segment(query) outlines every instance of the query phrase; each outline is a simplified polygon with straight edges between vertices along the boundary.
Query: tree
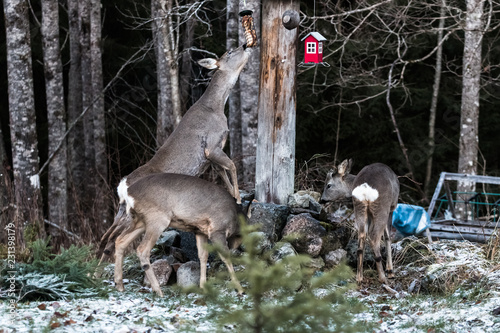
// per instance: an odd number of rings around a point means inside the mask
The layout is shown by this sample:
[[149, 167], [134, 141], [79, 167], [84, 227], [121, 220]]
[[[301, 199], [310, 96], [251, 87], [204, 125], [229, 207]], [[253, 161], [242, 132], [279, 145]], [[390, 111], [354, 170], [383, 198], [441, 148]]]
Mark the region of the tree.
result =
[[442, 70], [443, 40], [444, 27], [445, 23], [446, 5], [445, 0], [442, 0], [440, 14], [439, 25], [439, 29], [437, 33], [437, 42], [438, 48], [436, 54], [436, 61], [434, 79], [433, 90], [430, 110], [429, 113], [429, 128], [428, 141], [429, 149], [424, 186], [424, 193], [429, 194], [431, 189], [429, 188], [432, 174], [433, 156], [435, 149], [435, 130], [436, 116]]
[[296, 57], [298, 29], [288, 30], [281, 24], [281, 18], [285, 10], [299, 10], [299, 1], [265, 1], [262, 6], [261, 71], [258, 111], [258, 137], [256, 157], [256, 199], [260, 201], [286, 204], [289, 195], [293, 193], [294, 187], [295, 150], [296, 88]]
[[40, 180], [38, 173], [39, 163], [34, 97], [29, 22], [29, 3], [25, 0], [3, 0], [6, 32], [7, 62], [10, 125], [16, 210], [14, 223], [16, 228], [16, 244], [24, 249], [26, 242], [39, 236], [43, 237], [45, 233], [42, 215]]
[[[254, 97], [259, 95], [260, 45], [254, 47], [252, 56], [249, 60], [239, 79], [240, 85], [241, 128], [242, 174], [242, 182], [249, 188], [254, 188], [256, 167], [256, 148], [258, 120], [258, 99]], [[239, 9], [249, 9], [253, 11], [253, 21], [256, 28], [257, 40], [261, 40], [260, 35], [261, 17], [261, 0], [248, 0], [245, 7]], [[244, 30], [239, 28], [240, 43], [245, 43]]]
[[[232, 90], [228, 100], [228, 114], [229, 140], [230, 156], [234, 163], [238, 173], [238, 182], [243, 183], [243, 174], [242, 176], [243, 167], [242, 154], [243, 156], [242, 143], [242, 133], [241, 110], [240, 81], [242, 73], [240, 73], [240, 77]], [[240, 19], [238, 14], [240, 10], [238, 3], [230, 0], [228, 0], [226, 8], [226, 47], [227, 51], [237, 48], [239, 41]]]
[[84, 196], [84, 185], [88, 175], [85, 170], [85, 151], [83, 123], [80, 116], [83, 111], [82, 102], [82, 94], [81, 53], [80, 39], [79, 10], [78, 5], [79, 1], [75, 0], [67, 0], [68, 9], [69, 43], [70, 63], [68, 77], [67, 114], [67, 124], [73, 127], [68, 134], [68, 191], [69, 195], [68, 206], [68, 220], [70, 225], [70, 229], [77, 231], [83, 236], [82, 230], [90, 230], [88, 221], [83, 218], [82, 199]]
[[[484, 0], [466, 0], [467, 9], [465, 23], [464, 52], [463, 57], [462, 78], [463, 76], [459, 147], [458, 172], [473, 175], [477, 174], [478, 154], [479, 147], [478, 132], [479, 113], [481, 82], [481, 59], [482, 43], [484, 32], [484, 18], [483, 14]], [[471, 192], [475, 191], [475, 183], [467, 181], [461, 181], [457, 183], [457, 191], [462, 192]], [[465, 207], [462, 205], [458, 205], [458, 215], [462, 214]]]
[[[259, 85], [260, 46], [258, 45], [253, 47], [253, 51], [252, 55], [244, 69], [240, 75], [238, 82], [233, 89], [229, 99], [229, 115], [228, 119], [230, 131], [230, 154], [235, 164], [238, 171], [238, 179], [243, 188], [253, 189], [255, 184], [255, 167], [257, 132], [257, 100]], [[246, 43], [244, 31], [241, 27], [240, 18], [238, 13], [243, 10], [249, 10], [253, 11], [252, 17], [257, 33], [257, 40], [260, 41], [260, 31], [261, 1], [257, 0], [252, 0], [238, 6], [234, 1], [227, 1], [226, 49], [230, 50]]]
[[151, 4], [152, 30], [156, 64], [157, 88], [157, 131], [156, 133], [157, 147], [160, 147], [172, 132], [174, 128], [175, 124], [174, 116], [172, 111], [171, 86], [167, 60], [165, 56], [164, 35], [164, 30], [165, 22], [163, 10], [160, 5], [159, 1], [152, 0]]
[[94, 133], [93, 137], [94, 155], [95, 153], [93, 170], [95, 170], [95, 188], [93, 209], [95, 218], [94, 221], [98, 238], [106, 229], [106, 225], [110, 218], [109, 210], [110, 202], [108, 199], [108, 168], [106, 138], [106, 127], [103, 85], [101, 27], [101, 4], [100, 0], [90, 0], [90, 41], [91, 71], [92, 109], [93, 127]]
[[[67, 152], [65, 139], [64, 137], [66, 129], [66, 114], [64, 100], [64, 94], [63, 75], [59, 41], [59, 21], [58, 0], [42, 1], [42, 27], [45, 81], [48, 125], [49, 129], [48, 134], [49, 147], [48, 152], [51, 158], [48, 170], [48, 215], [51, 222], [63, 229], [68, 229], [67, 220], [67, 202], [68, 198], [67, 191]], [[49, 226], [49, 232], [55, 244], [59, 245], [64, 244], [64, 234], [57, 228]]]

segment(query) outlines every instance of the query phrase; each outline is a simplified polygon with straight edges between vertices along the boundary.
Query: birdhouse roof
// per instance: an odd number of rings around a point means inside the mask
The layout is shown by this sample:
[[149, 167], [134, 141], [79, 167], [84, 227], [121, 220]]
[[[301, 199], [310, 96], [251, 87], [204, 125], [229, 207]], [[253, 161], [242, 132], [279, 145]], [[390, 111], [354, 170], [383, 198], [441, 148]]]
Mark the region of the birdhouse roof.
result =
[[327, 39], [318, 32], [311, 32], [301, 39], [301, 41], [304, 41], [307, 37], [311, 36], [317, 40], [318, 41], [324, 41]]

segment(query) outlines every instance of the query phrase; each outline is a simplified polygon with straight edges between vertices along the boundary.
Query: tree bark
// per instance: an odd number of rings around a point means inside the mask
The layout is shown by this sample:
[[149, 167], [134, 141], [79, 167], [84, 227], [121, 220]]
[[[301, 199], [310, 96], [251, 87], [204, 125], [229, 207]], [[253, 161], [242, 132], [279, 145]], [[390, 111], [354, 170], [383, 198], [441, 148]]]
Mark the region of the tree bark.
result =
[[92, 83], [92, 109], [94, 136], [95, 172], [95, 194], [94, 198], [98, 198], [94, 203], [94, 224], [95, 222], [94, 234], [100, 237], [108, 227], [109, 216], [108, 179], [108, 174], [106, 142], [105, 107], [104, 101], [103, 90], [102, 55], [101, 28], [101, 4], [100, 0], [91, 0], [90, 22], [91, 26], [90, 33], [91, 67]]
[[[12, 212], [14, 206], [10, 195], [12, 192], [12, 183], [7, 168], [8, 164], [8, 160], [5, 143], [2, 130], [1, 119], [0, 120], [0, 225], [5, 226], [12, 221]], [[8, 232], [4, 232], [0, 234], [0, 243], [7, 244], [8, 240]]]
[[[466, 0], [467, 12], [465, 23], [465, 37], [464, 41], [462, 94], [459, 149], [458, 173], [477, 175], [478, 151], [478, 124], [480, 99], [481, 54], [484, 22], [483, 11], [484, 0]], [[475, 183], [468, 181], [461, 181], [457, 183], [457, 190], [460, 192], [471, 192], [475, 191]], [[464, 211], [464, 205], [458, 205], [458, 216], [462, 215]]]
[[3, 0], [6, 33], [7, 67], [10, 125], [16, 210], [14, 222], [15, 226], [15, 244], [23, 249], [27, 242], [45, 236], [42, 212], [42, 206], [40, 186], [39, 168], [34, 97], [29, 21], [29, 3], [25, 0]]
[[429, 147], [424, 186], [424, 192], [426, 195], [430, 194], [431, 189], [429, 188], [432, 174], [433, 156], [435, 148], [435, 128], [437, 105], [439, 94], [440, 85], [442, 70], [442, 53], [443, 49], [442, 45], [446, 10], [446, 2], [443, 0], [441, 4], [440, 14], [439, 29], [437, 35], [437, 42], [438, 48], [436, 52], [436, 62], [432, 97], [429, 118], [429, 126], [428, 143]]
[[[230, 156], [236, 168], [238, 176], [238, 183], [241, 185], [243, 181], [243, 164], [242, 157], [243, 153], [242, 148], [242, 128], [241, 109], [240, 82], [239, 77], [237, 82], [234, 86], [228, 99], [228, 116], [229, 138], [229, 144]], [[226, 50], [228, 51], [238, 47], [239, 38], [240, 20], [238, 14], [240, 9], [237, 2], [229, 0], [227, 1], [226, 24]], [[241, 78], [242, 73], [240, 73]]]
[[[260, 51], [260, 43], [254, 47], [253, 55], [240, 75], [239, 81], [240, 87], [241, 125], [242, 165], [243, 183], [243, 187], [254, 188], [255, 184], [257, 131], [258, 121], [258, 101], [255, 97], [259, 92], [259, 85]], [[257, 36], [257, 40], [260, 41], [261, 10], [260, 11], [261, 0], [248, 0], [245, 7], [239, 9], [249, 9], [253, 11], [253, 21], [256, 28]], [[240, 44], [245, 44], [244, 29], [239, 29], [240, 35]]]
[[179, 33], [174, 32], [180, 28], [180, 24], [178, 20], [174, 23], [172, 12], [172, 0], [160, 0], [160, 16], [162, 19], [161, 32], [161, 36], [163, 39], [164, 52], [163, 56], [167, 59], [167, 66], [171, 89], [171, 94], [172, 112], [174, 123], [173, 127], [175, 128], [179, 123], [182, 117], [181, 97], [180, 93], [179, 70], [178, 61]]
[[83, 227], [82, 210], [81, 203], [84, 195], [85, 169], [85, 151], [83, 122], [82, 120], [76, 121], [83, 110], [82, 105], [82, 85], [81, 62], [80, 30], [78, 0], [68, 0], [69, 38], [70, 64], [68, 78], [67, 125], [75, 124], [73, 128], [68, 135], [68, 189], [69, 193], [68, 210], [68, 220], [71, 230], [76, 231], [80, 231]]
[[164, 14], [158, 0], [151, 0], [152, 30], [156, 60], [157, 82], [158, 91], [157, 96], [157, 147], [160, 147], [164, 143], [166, 139], [173, 131], [175, 122], [172, 110], [172, 93], [167, 60], [165, 56], [165, 50], [163, 34], [163, 27], [165, 23], [163, 18]]
[[[60, 229], [68, 229], [67, 218], [67, 150], [64, 136], [66, 129], [66, 114], [64, 100], [64, 95], [63, 74], [59, 40], [59, 21], [58, 0], [47, 0], [42, 2], [42, 27], [45, 81], [48, 125], [49, 129], [48, 134], [48, 150], [49, 156], [53, 156], [49, 164], [48, 171], [48, 214], [49, 220], [60, 228], [50, 227], [48, 229], [49, 233], [52, 237], [53, 242], [58, 247], [67, 243], [65, 235]], [[57, 149], [62, 139], [64, 141], [58, 149]]]
[[281, 18], [284, 12], [289, 9], [299, 11], [299, 1], [281, 1], [263, 1], [262, 11], [263, 15], [262, 20], [260, 83], [258, 111], [258, 139], [256, 157], [256, 200], [281, 204], [287, 203], [288, 197], [294, 191], [296, 99], [296, 54], [298, 33], [297, 29], [288, 30], [282, 25]]
[[[190, 49], [193, 45], [196, 22], [197, 22], [194, 16], [190, 16], [187, 20], [185, 24], [183, 35], [183, 51], [181, 56], [180, 77], [181, 110], [183, 115], [187, 111], [190, 105], [194, 104], [194, 100], [191, 104], [189, 100], [190, 95], [192, 74], [192, 59]], [[188, 5], [193, 5], [197, 0], [188, 0]]]

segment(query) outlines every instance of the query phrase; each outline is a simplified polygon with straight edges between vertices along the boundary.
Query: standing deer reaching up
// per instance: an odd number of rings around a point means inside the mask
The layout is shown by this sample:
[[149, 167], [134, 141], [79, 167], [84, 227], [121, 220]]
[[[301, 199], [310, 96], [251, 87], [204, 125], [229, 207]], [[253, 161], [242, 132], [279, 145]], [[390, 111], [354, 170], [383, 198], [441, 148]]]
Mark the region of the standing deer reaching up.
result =
[[[126, 247], [134, 240], [145, 232], [143, 239], [137, 249], [137, 254], [153, 289], [158, 295], [163, 296], [161, 289], [150, 264], [150, 253], [162, 233], [166, 228], [171, 227], [184, 231], [195, 233], [200, 265], [200, 288], [206, 281], [206, 273], [208, 254], [206, 247], [208, 239], [216, 243], [224, 249], [237, 248], [241, 243], [239, 220], [239, 215], [244, 217], [243, 212], [239, 213], [234, 198], [226, 191], [217, 185], [196, 177], [177, 174], [161, 173], [147, 176], [140, 179], [129, 187], [125, 199], [127, 203], [126, 217], [128, 221], [128, 228], [116, 239], [115, 278], [116, 288], [120, 291], [124, 291], [123, 280], [123, 257]], [[227, 258], [220, 254], [230, 273], [232, 280], [239, 292], [244, 292], [235, 275], [231, 261]]]
[[[103, 254], [101, 261], [107, 256], [112, 254], [116, 238], [128, 225], [125, 216], [126, 205], [125, 200], [128, 187], [144, 176], [155, 173], [176, 173], [194, 176], [200, 176], [212, 164], [216, 167], [230, 192], [236, 199], [238, 204], [241, 203], [237, 180], [236, 166], [223, 150], [229, 131], [226, 117], [224, 113], [224, 107], [227, 99], [240, 74], [248, 60], [251, 49], [244, 45], [234, 50], [227, 52], [219, 59], [206, 58], [197, 62], [204, 67], [216, 70], [207, 89], [197, 102], [189, 109], [173, 132], [155, 154], [152, 159], [122, 179], [118, 187], [119, 209], [112, 225], [101, 239], [100, 250]], [[227, 178], [226, 170], [229, 171], [231, 181]]]
[[370, 164], [362, 169], [357, 176], [349, 174], [352, 164], [352, 159], [342, 161], [337, 169], [328, 173], [321, 199], [322, 202], [335, 201], [341, 199], [352, 197], [355, 216], [355, 226], [358, 232], [357, 271], [356, 279], [359, 285], [363, 279], [363, 259], [367, 234], [374, 254], [380, 283], [387, 283], [387, 279], [384, 273], [380, 248], [381, 237], [384, 236], [386, 244], [387, 259], [386, 263], [388, 276], [394, 278], [392, 261], [391, 242], [389, 232], [392, 222], [392, 214], [397, 205], [399, 194], [399, 183], [397, 175], [386, 165], [381, 163]]

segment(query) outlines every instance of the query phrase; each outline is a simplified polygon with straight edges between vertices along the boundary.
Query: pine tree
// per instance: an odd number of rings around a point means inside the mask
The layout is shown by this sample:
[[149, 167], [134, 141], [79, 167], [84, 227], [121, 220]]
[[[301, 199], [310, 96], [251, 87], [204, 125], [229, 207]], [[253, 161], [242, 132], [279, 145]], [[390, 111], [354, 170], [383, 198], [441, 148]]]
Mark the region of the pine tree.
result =
[[[261, 241], [257, 233], [251, 233], [256, 228], [244, 225], [242, 227], [244, 253], [240, 257], [232, 256], [232, 262], [245, 268], [237, 273], [238, 277], [244, 286], [246, 295], [242, 297], [227, 296], [220, 284], [220, 280], [212, 279], [206, 284], [204, 293], [207, 301], [212, 304], [213, 316], [217, 323], [222, 327], [228, 324], [234, 324], [239, 332], [349, 332], [357, 332], [361, 329], [354, 324], [351, 315], [361, 310], [358, 306], [351, 306], [344, 294], [351, 286], [346, 282], [352, 275], [352, 270], [345, 265], [341, 265], [330, 271], [316, 274], [309, 266], [311, 258], [305, 255], [289, 256], [274, 262], [270, 259], [276, 251], [276, 247], [263, 253], [259, 245]], [[235, 297], [229, 301], [228, 297]]]

